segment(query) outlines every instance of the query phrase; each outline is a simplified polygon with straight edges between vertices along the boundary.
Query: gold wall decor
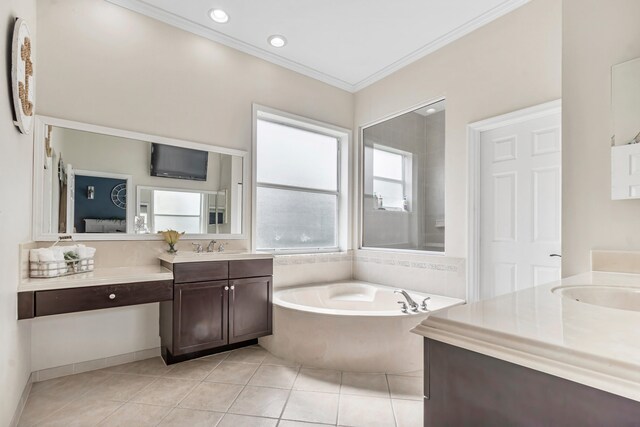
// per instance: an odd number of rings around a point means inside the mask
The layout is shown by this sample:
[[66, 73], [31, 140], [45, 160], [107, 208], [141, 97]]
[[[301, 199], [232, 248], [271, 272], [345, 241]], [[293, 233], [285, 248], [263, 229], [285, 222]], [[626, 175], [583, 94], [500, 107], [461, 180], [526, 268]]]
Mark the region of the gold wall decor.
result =
[[17, 18], [15, 22], [12, 47], [12, 73], [13, 99], [15, 115], [15, 124], [23, 134], [30, 134], [33, 126], [35, 107], [34, 55], [30, 33], [28, 26], [25, 20]]

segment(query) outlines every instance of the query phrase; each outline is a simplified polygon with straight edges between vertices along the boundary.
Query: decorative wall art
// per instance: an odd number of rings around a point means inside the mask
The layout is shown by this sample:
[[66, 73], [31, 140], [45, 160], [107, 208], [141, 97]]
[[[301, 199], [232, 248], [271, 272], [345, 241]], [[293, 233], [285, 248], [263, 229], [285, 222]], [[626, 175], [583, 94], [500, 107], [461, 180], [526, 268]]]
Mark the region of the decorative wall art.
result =
[[12, 69], [11, 73], [13, 90], [13, 96], [15, 116], [15, 124], [23, 134], [30, 134], [33, 127], [35, 108], [34, 54], [32, 47], [32, 41], [27, 23], [22, 18], [17, 18], [15, 22], [12, 47]]

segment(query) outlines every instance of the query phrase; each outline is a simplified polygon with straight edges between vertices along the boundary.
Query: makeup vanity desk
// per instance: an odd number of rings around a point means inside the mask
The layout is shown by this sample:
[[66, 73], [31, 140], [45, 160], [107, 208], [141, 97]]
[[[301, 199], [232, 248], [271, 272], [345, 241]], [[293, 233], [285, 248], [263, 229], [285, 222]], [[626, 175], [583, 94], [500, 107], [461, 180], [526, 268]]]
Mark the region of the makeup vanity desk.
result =
[[53, 278], [31, 278], [22, 281], [18, 288], [18, 319], [27, 319], [36, 317], [149, 303], [173, 300], [173, 273], [162, 265], [152, 266], [121, 267], [115, 268], [97, 268], [90, 272]]

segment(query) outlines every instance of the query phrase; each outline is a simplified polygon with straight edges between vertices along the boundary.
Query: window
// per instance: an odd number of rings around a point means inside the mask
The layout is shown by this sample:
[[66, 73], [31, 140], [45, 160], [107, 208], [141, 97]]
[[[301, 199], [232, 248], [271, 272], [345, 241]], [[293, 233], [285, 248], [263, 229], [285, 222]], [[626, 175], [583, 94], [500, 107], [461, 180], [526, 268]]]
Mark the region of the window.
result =
[[164, 191], [156, 189], [153, 193], [153, 206], [154, 226], [155, 230], [165, 230], [170, 229], [181, 230], [187, 233], [201, 233], [202, 226], [201, 221], [201, 208], [202, 198], [200, 193], [194, 192]]
[[341, 191], [341, 145], [344, 139], [331, 128], [324, 129], [317, 124], [309, 125], [304, 122], [258, 111], [255, 126], [255, 221], [254, 246], [257, 250], [302, 252], [338, 250], [341, 245], [340, 227], [342, 214], [341, 199], [346, 192]]
[[389, 147], [373, 146], [373, 194], [377, 209], [382, 209], [401, 210], [408, 211], [410, 196], [407, 192], [411, 178], [410, 174], [411, 166], [411, 153], [402, 153], [397, 150], [391, 150]]

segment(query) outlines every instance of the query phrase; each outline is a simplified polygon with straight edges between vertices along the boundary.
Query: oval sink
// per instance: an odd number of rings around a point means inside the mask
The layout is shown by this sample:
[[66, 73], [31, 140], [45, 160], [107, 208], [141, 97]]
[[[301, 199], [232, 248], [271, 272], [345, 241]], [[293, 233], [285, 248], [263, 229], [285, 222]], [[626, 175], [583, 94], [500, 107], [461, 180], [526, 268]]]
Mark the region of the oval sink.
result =
[[575, 286], [563, 286], [552, 289], [552, 292], [561, 295], [562, 297], [571, 299], [582, 303], [623, 310], [636, 311], [640, 311], [640, 288], [636, 287], [616, 286], [590, 285], [577, 285]]

